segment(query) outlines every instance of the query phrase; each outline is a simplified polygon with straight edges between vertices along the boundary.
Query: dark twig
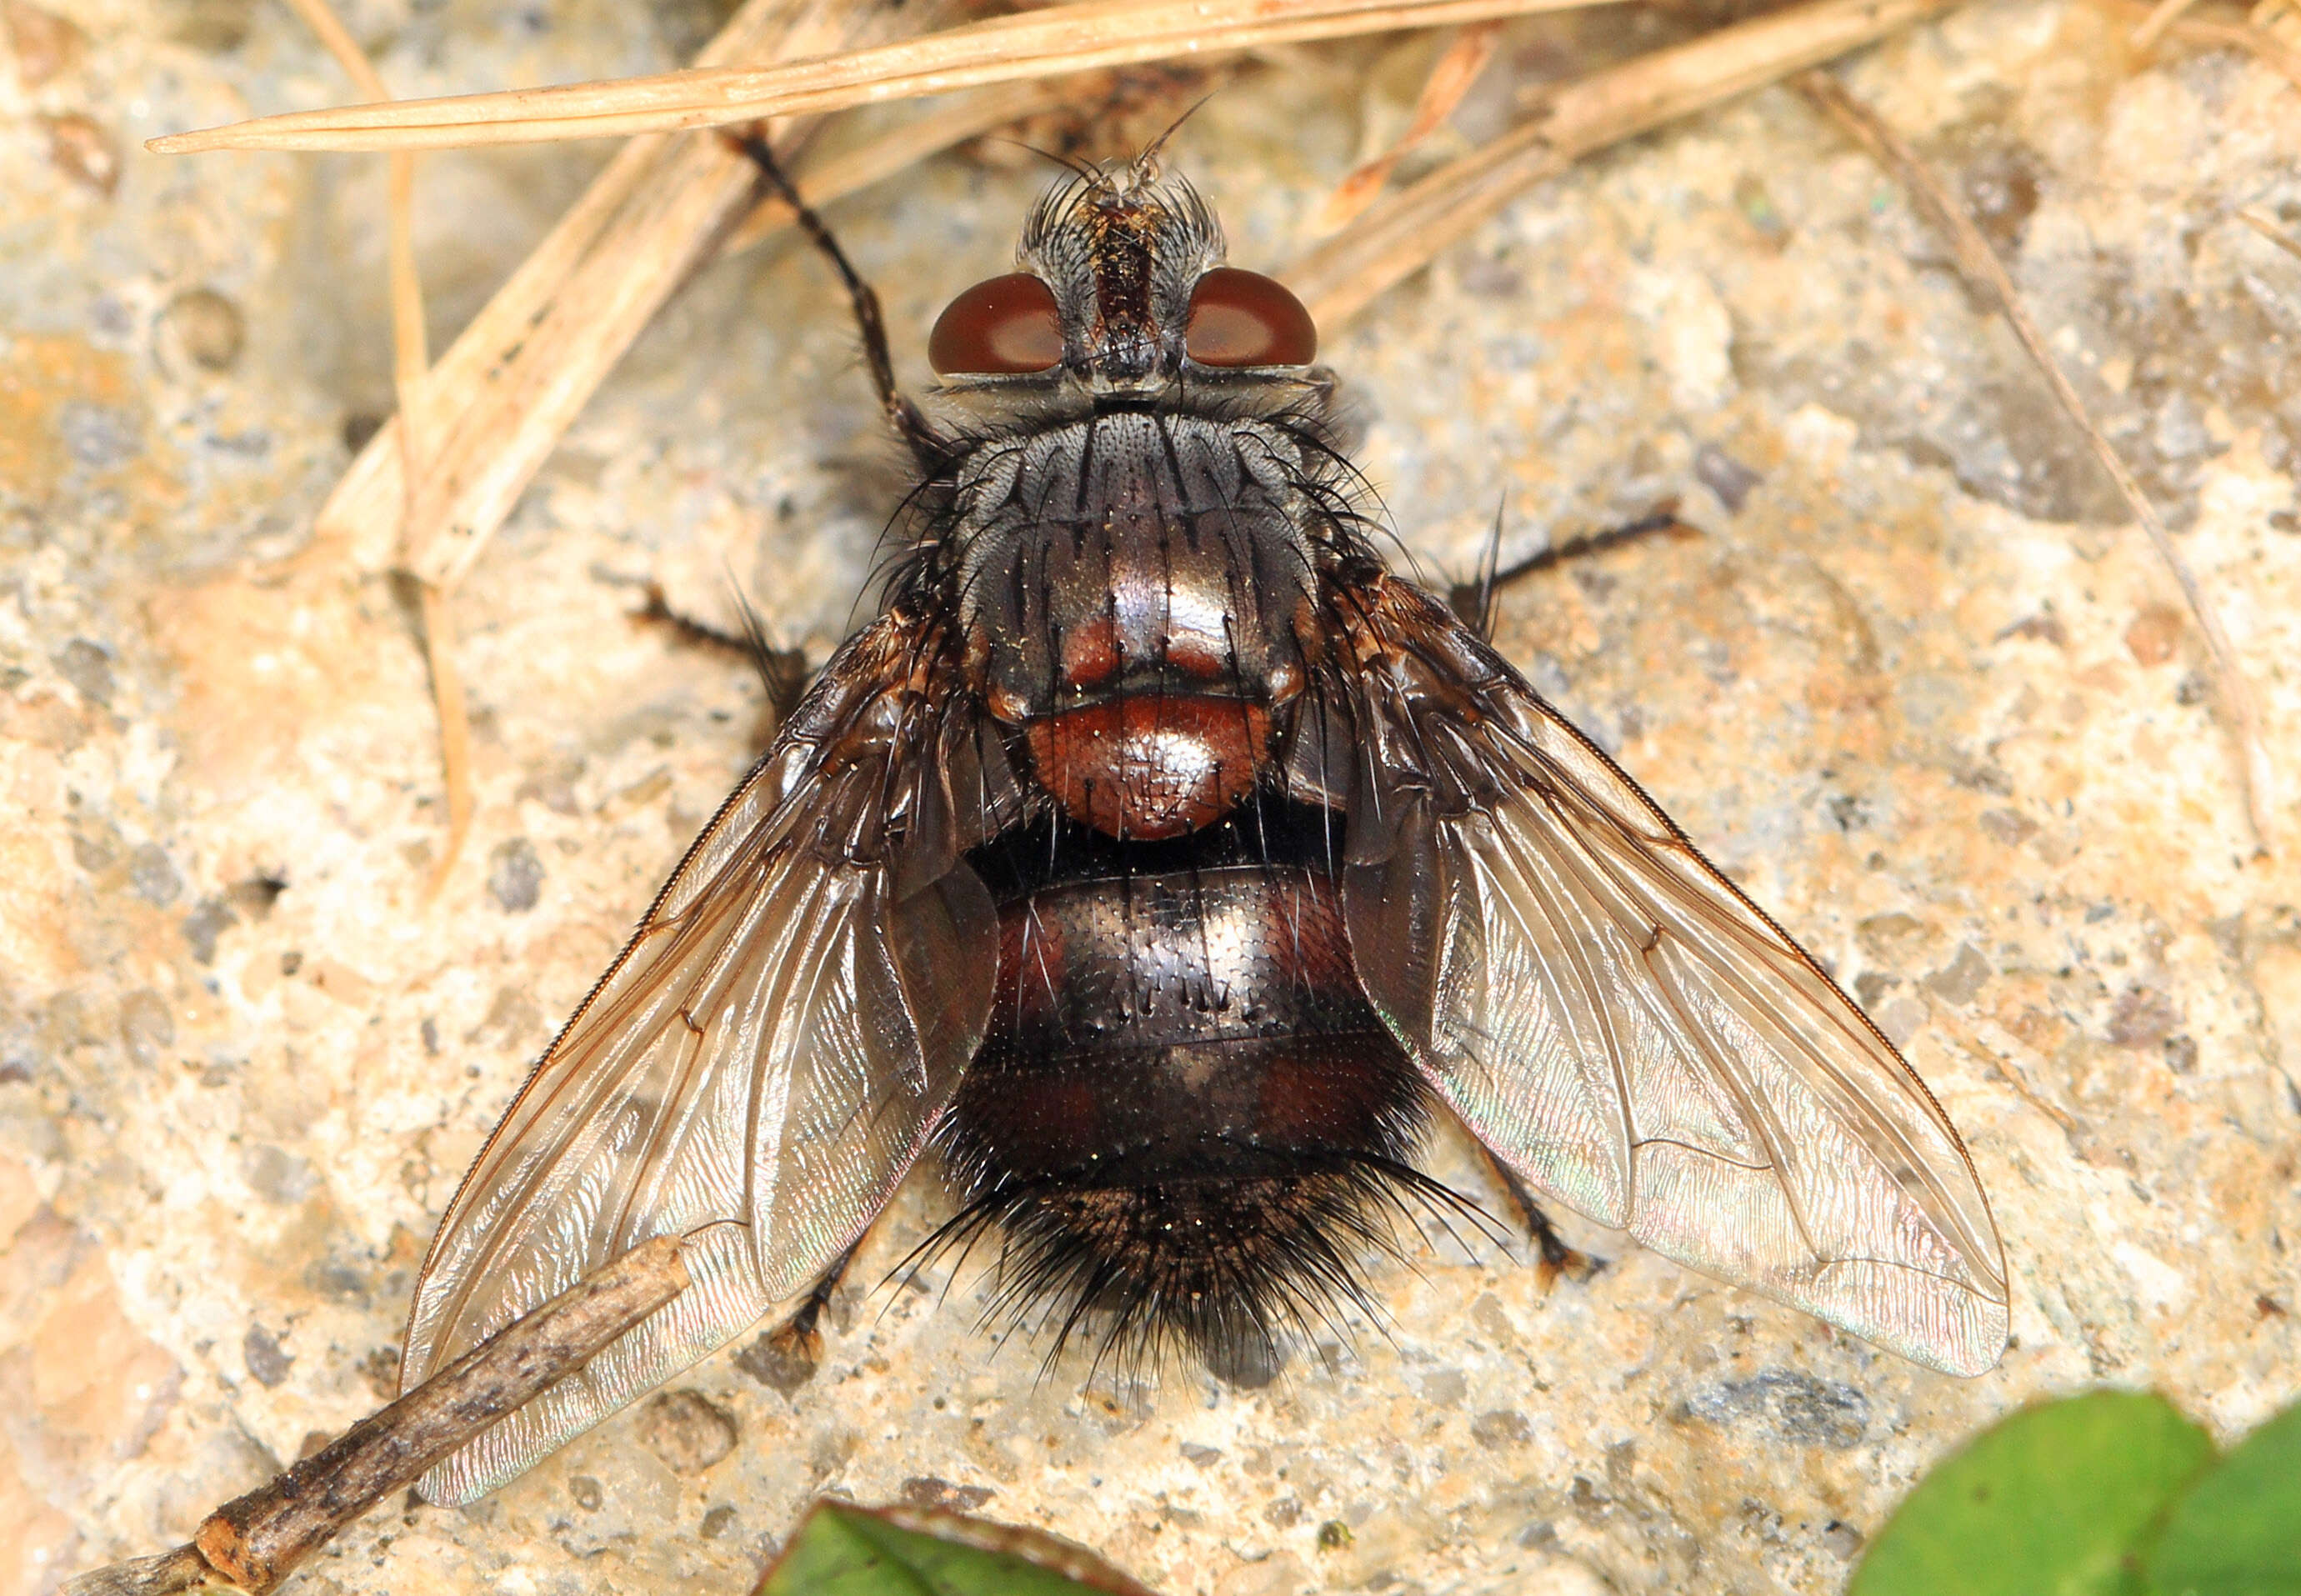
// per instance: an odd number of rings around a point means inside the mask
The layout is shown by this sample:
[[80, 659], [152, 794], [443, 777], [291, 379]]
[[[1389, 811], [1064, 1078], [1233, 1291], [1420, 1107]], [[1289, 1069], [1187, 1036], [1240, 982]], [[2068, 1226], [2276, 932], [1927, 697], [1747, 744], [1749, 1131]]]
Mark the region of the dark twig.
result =
[[158, 1596], [224, 1583], [257, 1593], [272, 1591], [302, 1561], [386, 1496], [410, 1484], [433, 1465], [584, 1364], [613, 1341], [679, 1294], [690, 1283], [679, 1238], [665, 1236], [642, 1244], [601, 1267], [569, 1291], [515, 1322], [269, 1483], [214, 1511], [199, 1527], [191, 1544], [155, 1557], [100, 1569], [66, 1583], [64, 1596]]

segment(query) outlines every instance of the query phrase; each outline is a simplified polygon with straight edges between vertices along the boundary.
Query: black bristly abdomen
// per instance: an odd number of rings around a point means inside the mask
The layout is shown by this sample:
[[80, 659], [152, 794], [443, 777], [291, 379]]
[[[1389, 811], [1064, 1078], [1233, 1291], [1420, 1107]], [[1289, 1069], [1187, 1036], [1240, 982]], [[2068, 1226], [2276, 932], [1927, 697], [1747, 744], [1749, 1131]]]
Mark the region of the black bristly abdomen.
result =
[[966, 1197], [953, 1236], [998, 1223], [1007, 1233], [999, 1306], [1019, 1319], [1046, 1303], [1060, 1341], [1092, 1315], [1101, 1344], [1131, 1358], [1177, 1342], [1234, 1377], [1276, 1368], [1286, 1331], [1357, 1295], [1353, 1259], [1368, 1245], [1386, 1245], [1391, 1184], [1402, 1179], [1427, 1116], [1420, 1081], [1367, 1001], [1354, 967], [1331, 861], [1337, 843], [1325, 814], [1276, 799], [1176, 840], [1125, 844], [1073, 822], [1047, 821], [986, 852], [977, 864], [1000, 897], [999, 973], [991, 1032], [964, 1077], [945, 1124], [945, 1148]]

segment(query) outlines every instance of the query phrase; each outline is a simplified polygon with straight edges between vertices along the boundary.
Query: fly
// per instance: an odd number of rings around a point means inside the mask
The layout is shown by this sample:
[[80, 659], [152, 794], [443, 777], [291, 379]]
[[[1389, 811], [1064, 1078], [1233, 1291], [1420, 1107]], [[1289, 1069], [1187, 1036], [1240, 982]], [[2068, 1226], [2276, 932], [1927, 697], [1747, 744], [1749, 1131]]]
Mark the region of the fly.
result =
[[663, 1234], [684, 1237], [691, 1288], [426, 1476], [434, 1500], [470, 1500], [778, 1309], [821, 1295], [916, 1162], [939, 1159], [958, 1202], [941, 1242], [1000, 1235], [999, 1308], [1130, 1355], [1178, 1348], [1236, 1377], [1275, 1366], [1290, 1336], [1362, 1294], [1358, 1261], [1405, 1206], [1460, 1203], [1412, 1162], [1431, 1123], [1452, 1115], [1526, 1191], [1937, 1369], [1972, 1375], [1996, 1364], [2008, 1333], [2008, 1281], [1989, 1207], [1956, 1130], [1890, 1042], [1805, 952], [1447, 605], [1385, 567], [1368, 493], [1335, 440], [1333, 389], [1309, 313], [1276, 280], [1225, 264], [1221, 230], [1197, 194], [1148, 157], [1062, 182], [1030, 214], [1012, 272], [959, 294], [928, 341], [940, 384], [924, 407], [897, 391], [875, 302], [810, 212], [799, 214], [848, 281], [884, 410], [916, 466], [908, 546], [874, 618], [835, 652], [764, 756], [691, 846], [625, 948], [544, 1055], [457, 1191], [424, 1262], [406, 1344], [405, 1388], [629, 1248]]

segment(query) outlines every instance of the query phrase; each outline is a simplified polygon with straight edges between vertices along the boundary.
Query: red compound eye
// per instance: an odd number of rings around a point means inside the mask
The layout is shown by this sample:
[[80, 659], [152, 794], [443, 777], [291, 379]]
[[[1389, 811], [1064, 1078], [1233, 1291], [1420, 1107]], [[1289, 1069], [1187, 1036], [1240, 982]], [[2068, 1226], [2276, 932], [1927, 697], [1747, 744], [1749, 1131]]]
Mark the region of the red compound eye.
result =
[[1059, 313], [1052, 290], [1036, 276], [1017, 272], [981, 281], [958, 295], [940, 315], [929, 338], [928, 358], [936, 373], [945, 376], [1015, 374], [1046, 371], [1061, 360], [1063, 342]]
[[1185, 330], [1185, 350], [1200, 364], [1224, 367], [1307, 365], [1316, 357], [1317, 332], [1307, 309], [1289, 289], [1271, 278], [1237, 268], [1219, 267], [1203, 273], [1193, 290]]

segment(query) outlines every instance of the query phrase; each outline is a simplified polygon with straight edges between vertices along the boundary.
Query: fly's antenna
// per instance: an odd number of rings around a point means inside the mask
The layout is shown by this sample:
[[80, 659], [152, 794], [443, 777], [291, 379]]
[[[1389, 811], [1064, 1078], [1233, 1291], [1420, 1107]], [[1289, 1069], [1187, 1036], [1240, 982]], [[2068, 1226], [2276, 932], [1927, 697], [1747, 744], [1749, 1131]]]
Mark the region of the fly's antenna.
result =
[[797, 223], [833, 266], [848, 291], [876, 395], [891, 425], [924, 467], [933, 472], [944, 463], [944, 444], [925, 415], [897, 385], [881, 306], [875, 290], [861, 277], [817, 213], [802, 198], [757, 125], [727, 137], [757, 167], [764, 187], [792, 208]]
[[1071, 172], [1084, 181], [1092, 182], [1101, 176], [1097, 168], [1081, 157], [1055, 151], [1015, 138], [1000, 136], [995, 141], [1025, 151]]
[[1156, 179], [1159, 157], [1167, 143], [1178, 130], [1215, 96], [1217, 89], [1210, 91], [1184, 110], [1143, 149], [1134, 163], [1134, 175], [1137, 183]]

